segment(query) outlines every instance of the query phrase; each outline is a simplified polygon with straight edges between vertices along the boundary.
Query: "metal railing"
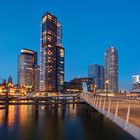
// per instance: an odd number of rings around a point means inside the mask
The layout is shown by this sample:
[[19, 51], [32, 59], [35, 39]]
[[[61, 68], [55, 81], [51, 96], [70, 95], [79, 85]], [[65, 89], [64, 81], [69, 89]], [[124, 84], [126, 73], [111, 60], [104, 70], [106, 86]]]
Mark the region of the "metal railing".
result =
[[108, 118], [123, 129], [124, 130], [133, 136], [137, 139], [140, 140], [140, 101], [136, 100], [132, 100], [125, 98], [110, 97], [106, 98], [105, 96], [94, 96], [89, 94], [85, 94], [85, 93], [80, 95], [81, 99], [85, 100], [88, 104], [98, 111], [106, 117]]

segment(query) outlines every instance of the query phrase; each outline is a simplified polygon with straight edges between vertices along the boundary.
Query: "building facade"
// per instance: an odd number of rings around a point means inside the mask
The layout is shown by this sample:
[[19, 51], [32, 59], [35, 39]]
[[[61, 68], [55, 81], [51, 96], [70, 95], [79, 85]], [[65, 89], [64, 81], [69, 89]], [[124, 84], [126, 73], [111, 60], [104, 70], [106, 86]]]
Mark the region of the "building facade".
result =
[[37, 65], [37, 52], [27, 49], [23, 49], [22, 51], [21, 49], [21, 53], [18, 58], [18, 85], [24, 86], [29, 89], [33, 89], [34, 91], [35, 83], [36, 83], [35, 78], [36, 80], [35, 76], [36, 76], [35, 72], [35, 68]]
[[40, 75], [40, 91], [51, 92], [57, 92], [61, 91], [62, 87], [64, 83], [64, 49], [62, 46], [62, 25], [57, 21], [57, 17], [49, 13], [47, 13], [42, 17], [41, 30], [41, 56]]
[[7, 85], [10, 86], [14, 85], [13, 84], [13, 81], [11, 76], [9, 76], [8, 79]]
[[75, 78], [71, 80], [69, 81], [71, 82], [65, 82], [63, 90], [64, 95], [65, 94], [70, 94], [79, 93], [88, 92], [92, 92], [93, 94], [94, 90], [94, 83], [93, 78], [81, 77], [83, 78], [76, 77], [78, 78]]
[[118, 91], [118, 53], [116, 48], [112, 47], [111, 47], [107, 49], [105, 53], [104, 64], [105, 62], [104, 66], [105, 80], [105, 89], [111, 91], [109, 92], [113, 92], [117, 93]]
[[38, 65], [34, 65], [34, 85], [33, 83], [34, 87], [34, 91], [37, 92], [40, 90], [40, 66]]
[[132, 87], [133, 91], [135, 89], [140, 89], [140, 75], [133, 75], [132, 78], [132, 85], [133, 83]]
[[57, 44], [57, 65], [56, 63], [57, 67], [57, 71], [56, 69], [57, 75], [57, 84], [56, 82], [57, 90], [58, 92], [62, 91], [62, 89], [64, 82], [64, 48], [62, 46], [58, 46]]
[[89, 64], [88, 71], [88, 76], [89, 78], [93, 78], [94, 80], [94, 84], [96, 85], [96, 89], [100, 89], [103, 90], [104, 88], [104, 67], [102, 65], [92, 64], [90, 66]]

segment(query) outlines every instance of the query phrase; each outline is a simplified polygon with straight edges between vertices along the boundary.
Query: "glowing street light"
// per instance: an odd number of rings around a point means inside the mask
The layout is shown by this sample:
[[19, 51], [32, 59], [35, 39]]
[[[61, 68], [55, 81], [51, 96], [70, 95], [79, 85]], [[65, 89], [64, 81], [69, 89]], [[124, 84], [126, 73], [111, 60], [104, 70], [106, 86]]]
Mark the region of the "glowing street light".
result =
[[106, 87], [106, 100], [108, 100], [108, 90], [109, 80], [107, 80], [105, 81]]
[[97, 87], [95, 83], [94, 88], [94, 93], [96, 96], [96, 87]]

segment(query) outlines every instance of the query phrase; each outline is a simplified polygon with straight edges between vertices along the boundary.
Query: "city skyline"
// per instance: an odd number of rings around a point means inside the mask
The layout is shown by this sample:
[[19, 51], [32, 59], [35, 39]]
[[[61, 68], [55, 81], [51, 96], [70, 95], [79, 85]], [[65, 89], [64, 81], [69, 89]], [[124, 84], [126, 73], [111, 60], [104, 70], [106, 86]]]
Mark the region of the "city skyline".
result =
[[140, 0], [105, 0], [81, 0], [77, 1], [73, 0], [69, 1], [59, 0], [29, 0], [5, 0], [0, 2], [0, 96], [0, 129], [1, 139], [8, 140], [29, 140], [33, 139], [38, 140], [42, 140], [46, 139], [53, 140], [100, 140], [104, 139], [111, 140], [140, 140], [140, 64], [139, 60], [140, 42]]
[[[17, 55], [19, 51], [23, 48], [28, 48], [39, 52], [40, 46], [40, 20], [43, 14], [47, 11], [51, 12], [58, 16], [64, 27], [64, 45], [66, 49], [66, 81], [71, 79], [77, 76], [87, 76], [87, 66], [92, 63], [103, 64], [104, 53], [107, 48], [112, 45], [118, 48], [119, 56], [119, 77], [120, 87], [131, 89], [131, 76], [139, 73], [140, 66], [137, 59], [138, 57], [138, 46], [140, 45], [138, 41], [138, 35], [139, 27], [138, 25], [140, 20], [136, 16], [138, 12], [137, 4], [131, 4], [133, 11], [131, 14], [131, 10], [128, 9], [130, 5], [122, 1], [122, 6], [119, 5], [120, 1], [115, 5], [118, 5], [114, 8], [106, 10], [101, 4], [100, 6], [103, 8], [99, 14], [97, 14], [98, 10], [94, 6], [95, 10], [95, 15], [90, 15], [90, 10], [93, 11], [90, 6], [85, 5], [85, 13], [83, 12], [84, 16], [89, 15], [87, 16], [91, 16], [91, 23], [85, 21], [78, 26], [78, 20], [83, 21], [81, 16], [77, 20], [76, 16], [80, 14], [82, 10], [83, 5], [85, 1], [80, 2], [82, 3], [79, 9], [78, 13], [76, 13], [76, 6], [78, 6], [78, 2], [75, 3], [74, 8], [72, 14], [65, 9], [67, 13], [63, 14], [63, 9], [59, 8], [56, 10], [51, 10], [56, 8], [54, 3], [41, 2], [43, 3], [36, 2], [32, 5], [36, 6], [38, 3], [40, 4], [36, 13], [37, 18], [34, 17], [34, 7], [31, 7], [31, 12], [29, 9], [32, 3], [29, 3], [29, 7], [25, 4], [21, 3], [22, 6], [27, 8], [27, 12], [23, 13], [22, 9], [20, 10], [20, 4], [15, 0], [13, 4], [17, 2], [19, 5], [19, 7], [13, 7], [11, 13], [16, 15], [10, 18], [12, 29], [7, 26], [7, 18], [4, 20], [7, 14], [7, 12], [1, 16], [1, 25], [0, 27], [1, 31], [0, 35], [1, 39], [0, 44], [1, 45], [0, 50], [1, 52], [0, 57], [1, 61], [5, 60], [6, 63], [1, 63], [1, 67], [0, 78], [7, 78], [11, 74], [15, 82], [17, 71]], [[100, 23], [102, 19], [97, 19], [100, 18], [96, 15], [100, 15], [103, 19], [102, 13], [104, 10], [107, 15], [104, 26]], [[115, 25], [115, 16], [113, 14], [117, 15], [117, 7], [121, 11], [119, 12], [120, 18], [117, 17], [121, 22], [118, 21]], [[15, 20], [15, 17], [19, 14], [15, 14], [16, 10], [19, 10], [21, 13], [22, 20], [18, 15], [18, 19]], [[82, 30], [84, 34], [88, 32], [90, 35], [88, 39], [86, 36], [77, 36], [81, 34]], [[107, 1], [106, 5], [109, 3], [108, 9], [116, 3], [110, 2], [112, 1]], [[90, 25], [91, 31], [87, 26], [87, 31], [83, 30], [84, 25]], [[99, 2], [94, 2], [88, 1], [89, 3], [97, 5], [99, 8]], [[126, 12], [121, 15], [121, 12], [125, 12], [123, 10], [123, 6], [126, 6]], [[6, 41], [11, 32], [13, 35], [9, 38], [9, 42]], [[19, 30], [20, 24], [23, 25], [24, 23], [23, 29]], [[18, 36], [21, 31], [24, 34], [19, 38]], [[7, 5], [4, 1], [1, 6], [4, 7]], [[67, 4], [63, 2], [64, 5], [68, 8], [70, 3]], [[5, 54], [12, 59], [7, 60]], [[73, 17], [74, 23], [68, 18]], [[73, 31], [70, 31], [69, 26], [73, 27]], [[62, 2], [58, 3], [56, 0], [56, 4], [62, 5]], [[4, 8], [0, 8], [3, 14]], [[23, 42], [19, 46], [19, 40]], [[26, 15], [28, 11], [31, 14]], [[31, 23], [30, 22], [31, 20], [36, 21]], [[108, 13], [113, 10], [112, 14]], [[34, 28], [29, 29], [32, 25]], [[111, 26], [109, 26], [109, 22], [111, 22]], [[72, 32], [76, 33], [72, 36]], [[12, 71], [8, 69], [12, 67]], [[25, 30], [28, 25], [28, 30]], [[16, 21], [20, 22], [19, 25]], [[123, 19], [125, 16], [125, 22]], [[135, 23], [136, 25], [138, 26], [134, 27]], [[27, 36], [24, 36], [26, 32]], [[111, 20], [114, 19], [114, 22]], [[82, 40], [82, 43], [79, 42]], [[116, 27], [116, 29], [112, 28]], [[92, 41], [90, 40], [95, 39]], [[137, 24], [135, 22], [137, 21]], [[126, 26], [123, 25], [126, 24]]]

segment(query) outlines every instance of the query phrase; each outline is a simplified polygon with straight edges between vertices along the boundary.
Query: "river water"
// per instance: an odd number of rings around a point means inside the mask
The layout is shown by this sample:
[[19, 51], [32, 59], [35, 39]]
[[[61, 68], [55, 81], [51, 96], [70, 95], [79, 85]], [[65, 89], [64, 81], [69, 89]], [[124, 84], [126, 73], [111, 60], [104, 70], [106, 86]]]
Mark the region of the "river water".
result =
[[40, 106], [36, 107], [31, 105], [12, 106], [8, 106], [5, 110], [0, 110], [0, 140], [136, 140], [122, 130], [100, 114], [95, 110], [88, 105], [86, 104], [76, 104], [74, 105], [69, 105], [58, 108], [57, 109], [53, 107], [44, 106]]

